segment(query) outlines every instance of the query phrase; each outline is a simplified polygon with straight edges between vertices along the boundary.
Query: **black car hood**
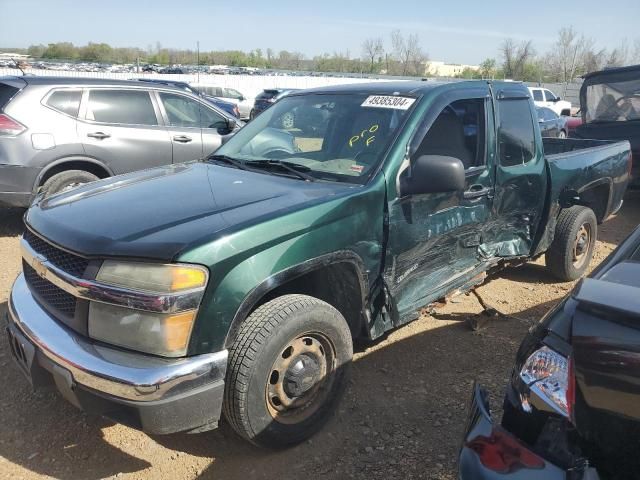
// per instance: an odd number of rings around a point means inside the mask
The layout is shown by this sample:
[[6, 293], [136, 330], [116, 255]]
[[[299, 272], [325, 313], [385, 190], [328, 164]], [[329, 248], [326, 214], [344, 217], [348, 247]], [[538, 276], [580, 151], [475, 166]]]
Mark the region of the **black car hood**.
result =
[[37, 200], [25, 216], [27, 225], [53, 243], [84, 256], [95, 257], [126, 257], [171, 260], [187, 249], [217, 237], [228, 231], [259, 222], [263, 219], [324, 201], [349, 192], [354, 186], [323, 182], [307, 182], [287, 177], [252, 172], [213, 164], [196, 162], [151, 169], [100, 181], [44, 200]]

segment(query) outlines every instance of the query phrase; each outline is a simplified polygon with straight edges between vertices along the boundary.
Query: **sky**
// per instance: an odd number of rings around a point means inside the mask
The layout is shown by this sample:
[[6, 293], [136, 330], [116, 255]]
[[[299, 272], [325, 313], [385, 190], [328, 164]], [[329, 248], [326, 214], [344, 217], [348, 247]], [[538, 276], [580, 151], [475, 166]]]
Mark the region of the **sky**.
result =
[[390, 49], [390, 32], [397, 28], [406, 34], [417, 34], [430, 59], [453, 63], [476, 64], [489, 57], [499, 57], [498, 46], [507, 37], [532, 41], [540, 54], [551, 49], [559, 29], [571, 25], [578, 31], [594, 39], [598, 48], [614, 48], [626, 38], [630, 45], [639, 37], [637, 23], [640, 16], [640, 0], [616, 0], [610, 3], [599, 0], [569, 0], [525, 2], [502, 0], [455, 0], [435, 1], [423, 0], [367, 1], [349, 2], [345, 0], [296, 1], [212, 0], [127, 0], [0, 0], [0, 47], [26, 47], [32, 44], [66, 41], [81, 45], [91, 42], [104, 42], [113, 46], [146, 48], [159, 42], [163, 47], [195, 49], [198, 40], [202, 51], [238, 49], [248, 51], [254, 48], [299, 51], [310, 57], [326, 52], [349, 52], [352, 57], [361, 56], [363, 39], [381, 36]]

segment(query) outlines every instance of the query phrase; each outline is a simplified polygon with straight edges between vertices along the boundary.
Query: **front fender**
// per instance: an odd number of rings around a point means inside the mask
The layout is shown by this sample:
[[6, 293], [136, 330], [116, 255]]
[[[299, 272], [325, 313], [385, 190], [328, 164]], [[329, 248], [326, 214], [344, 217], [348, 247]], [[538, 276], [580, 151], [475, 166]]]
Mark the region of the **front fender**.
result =
[[272, 218], [232, 233], [180, 255], [179, 261], [207, 265], [210, 271], [210, 279], [191, 338], [189, 355], [223, 349], [232, 328], [236, 329], [263, 295], [285, 281], [328, 263], [347, 261], [357, 266], [360, 278], [362, 295], [366, 296], [371, 282], [380, 272], [382, 259], [384, 186], [382, 181], [382, 190], [377, 184], [365, 189], [361, 187], [352, 194], [301, 210]]

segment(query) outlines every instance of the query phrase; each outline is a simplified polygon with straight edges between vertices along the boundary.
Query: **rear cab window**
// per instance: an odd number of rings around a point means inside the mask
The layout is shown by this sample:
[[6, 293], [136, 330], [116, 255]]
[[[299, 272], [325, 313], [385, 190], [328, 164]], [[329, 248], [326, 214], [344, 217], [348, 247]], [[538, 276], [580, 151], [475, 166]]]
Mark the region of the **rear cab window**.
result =
[[78, 116], [82, 94], [82, 90], [58, 90], [52, 92], [46, 100], [46, 105], [60, 112], [74, 117]]
[[536, 90], [532, 90], [532, 93], [534, 101], [540, 101], [540, 102], [544, 101], [542, 91], [538, 89], [534, 89]]
[[145, 125], [158, 125], [158, 121], [156, 115], [149, 92], [144, 90], [96, 89], [90, 89], [88, 97], [88, 101], [86, 115], [86, 119], [102, 123]]

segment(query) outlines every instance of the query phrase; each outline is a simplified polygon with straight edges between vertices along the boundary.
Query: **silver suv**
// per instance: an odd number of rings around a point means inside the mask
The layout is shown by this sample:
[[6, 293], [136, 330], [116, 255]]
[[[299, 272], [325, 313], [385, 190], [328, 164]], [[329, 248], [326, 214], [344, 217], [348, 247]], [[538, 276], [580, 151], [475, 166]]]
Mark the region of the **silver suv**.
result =
[[233, 133], [240, 126], [232, 116], [196, 96], [172, 87], [117, 80], [25, 76], [21, 77], [0, 77], [0, 206], [27, 207], [36, 193], [41, 192], [48, 195], [102, 178], [146, 168], [202, 158], [217, 149], [225, 136]]

